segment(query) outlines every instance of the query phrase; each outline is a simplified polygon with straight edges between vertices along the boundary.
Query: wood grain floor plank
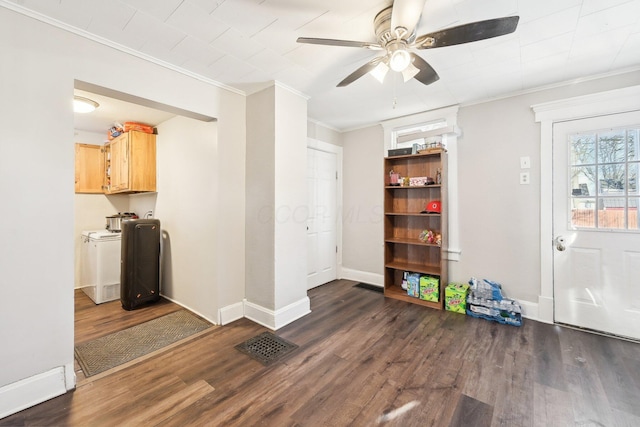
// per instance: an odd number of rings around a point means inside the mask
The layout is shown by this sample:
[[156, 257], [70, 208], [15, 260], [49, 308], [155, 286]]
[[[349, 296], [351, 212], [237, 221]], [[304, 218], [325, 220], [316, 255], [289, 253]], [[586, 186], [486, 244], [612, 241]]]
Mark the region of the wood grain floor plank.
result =
[[507, 350], [505, 353], [505, 361], [503, 373], [503, 377], [501, 383], [494, 384], [498, 387], [494, 409], [494, 416], [492, 425], [497, 426], [529, 426], [533, 425], [534, 394], [533, 391], [535, 367], [533, 363], [533, 357], [519, 351]]
[[591, 354], [589, 359], [593, 361], [593, 367], [597, 372], [608, 400], [612, 407], [616, 409], [636, 416], [640, 416], [640, 402], [637, 398], [640, 393], [640, 389], [634, 379], [634, 375], [630, 370], [634, 368], [628, 365], [620, 355], [618, 343], [615, 339], [606, 337], [600, 337], [597, 340], [592, 336], [587, 340], [594, 345], [597, 345], [597, 349], [591, 347]]
[[534, 383], [533, 417], [533, 427], [560, 427], [569, 426], [574, 424], [574, 417], [570, 393], [558, 390], [538, 383]]
[[571, 396], [575, 422], [579, 425], [590, 425], [590, 424], [607, 426], [612, 425], [612, 411], [608, 401], [597, 371], [586, 364], [578, 367], [570, 365], [565, 367], [566, 376], [569, 386], [569, 392]]
[[462, 395], [458, 401], [453, 415], [449, 424], [449, 427], [465, 427], [471, 425], [475, 427], [489, 427], [491, 424], [493, 416], [493, 408], [492, 406], [478, 400], [465, 395]]
[[562, 354], [558, 334], [545, 325], [538, 323], [532, 323], [534, 340], [534, 347], [535, 357], [533, 360], [535, 367], [534, 372], [536, 376], [536, 382], [564, 391], [567, 391], [567, 383], [564, 374], [564, 370]]

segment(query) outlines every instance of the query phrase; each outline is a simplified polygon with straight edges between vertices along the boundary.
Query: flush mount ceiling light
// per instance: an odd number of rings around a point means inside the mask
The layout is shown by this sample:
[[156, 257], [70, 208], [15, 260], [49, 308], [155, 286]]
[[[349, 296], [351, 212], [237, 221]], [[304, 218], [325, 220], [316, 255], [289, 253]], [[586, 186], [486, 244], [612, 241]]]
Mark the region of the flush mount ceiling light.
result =
[[95, 110], [99, 105], [98, 103], [90, 99], [84, 97], [78, 96], [74, 96], [73, 104], [74, 112], [79, 113], [89, 113]]

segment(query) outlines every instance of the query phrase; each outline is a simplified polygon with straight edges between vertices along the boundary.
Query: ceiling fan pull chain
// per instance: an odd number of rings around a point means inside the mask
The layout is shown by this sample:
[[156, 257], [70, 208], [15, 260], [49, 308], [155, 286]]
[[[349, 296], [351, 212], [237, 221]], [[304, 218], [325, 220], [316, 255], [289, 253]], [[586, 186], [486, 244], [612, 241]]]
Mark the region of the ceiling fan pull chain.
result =
[[397, 77], [395, 74], [393, 77], [393, 98], [392, 109], [395, 109], [397, 105], [396, 86], [397, 81]]

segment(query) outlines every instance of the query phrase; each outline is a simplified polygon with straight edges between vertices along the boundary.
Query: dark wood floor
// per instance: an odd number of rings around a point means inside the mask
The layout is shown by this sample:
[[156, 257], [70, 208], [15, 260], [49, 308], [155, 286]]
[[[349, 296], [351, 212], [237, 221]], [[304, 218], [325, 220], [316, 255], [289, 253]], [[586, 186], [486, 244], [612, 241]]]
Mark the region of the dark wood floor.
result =
[[[0, 425], [59, 426], [199, 426], [368, 426], [381, 425], [402, 426], [640, 426], [640, 344], [614, 339], [527, 320], [518, 328], [386, 299], [379, 293], [353, 287], [353, 282], [337, 281], [310, 291], [312, 314], [279, 330], [277, 334], [299, 346], [298, 350], [279, 363], [266, 367], [236, 350], [234, 346], [266, 330], [245, 318], [223, 327], [215, 327], [193, 339], [146, 360], [97, 378], [80, 379], [77, 390], [1, 420]], [[179, 308], [168, 302], [141, 311], [123, 312], [115, 302], [111, 315], [99, 314], [100, 324], [92, 313], [105, 308], [85, 305], [79, 297], [77, 304], [77, 341], [81, 342]]]

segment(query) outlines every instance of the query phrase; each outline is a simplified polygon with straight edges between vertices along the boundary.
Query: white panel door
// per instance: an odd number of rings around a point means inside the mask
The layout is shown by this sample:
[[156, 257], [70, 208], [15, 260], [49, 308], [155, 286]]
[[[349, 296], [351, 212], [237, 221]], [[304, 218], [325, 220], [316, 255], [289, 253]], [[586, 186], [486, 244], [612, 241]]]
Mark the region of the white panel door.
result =
[[308, 246], [308, 289], [324, 284], [337, 278], [337, 205], [336, 201], [337, 195], [337, 162], [336, 154], [308, 148], [308, 174], [307, 178], [308, 186], [308, 220], [307, 224]]
[[640, 163], [640, 111], [571, 121], [554, 124], [553, 141], [554, 169], [553, 181], [554, 237], [554, 315], [557, 322], [640, 340], [640, 242], [639, 211], [640, 194], [637, 180]]

